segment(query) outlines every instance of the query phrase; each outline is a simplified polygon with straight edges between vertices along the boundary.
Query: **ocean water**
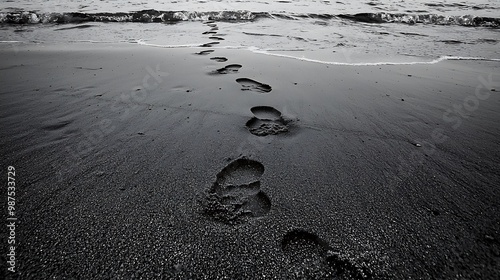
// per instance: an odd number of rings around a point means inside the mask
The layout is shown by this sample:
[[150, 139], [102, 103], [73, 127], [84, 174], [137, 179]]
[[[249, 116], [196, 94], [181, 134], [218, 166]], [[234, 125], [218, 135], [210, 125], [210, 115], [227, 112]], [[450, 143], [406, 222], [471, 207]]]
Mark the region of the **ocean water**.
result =
[[[215, 40], [219, 42], [211, 48], [241, 49], [264, 55], [272, 55], [318, 63], [341, 64], [351, 64], [436, 63], [445, 59], [463, 59], [500, 60], [500, 0], [461, 1], [403, 0], [362, 0], [352, 1], [294, 0], [268, 1], [226, 0], [213, 1], [181, 0], [158, 1], [122, 0], [92, 1], [56, 0], [50, 1], [32, 0], [0, 1], [0, 48], [12, 48], [26, 44], [93, 44], [108, 43], [139, 44], [149, 47], [172, 48], [197, 48]], [[215, 21], [211, 27], [207, 27], [206, 21]]]

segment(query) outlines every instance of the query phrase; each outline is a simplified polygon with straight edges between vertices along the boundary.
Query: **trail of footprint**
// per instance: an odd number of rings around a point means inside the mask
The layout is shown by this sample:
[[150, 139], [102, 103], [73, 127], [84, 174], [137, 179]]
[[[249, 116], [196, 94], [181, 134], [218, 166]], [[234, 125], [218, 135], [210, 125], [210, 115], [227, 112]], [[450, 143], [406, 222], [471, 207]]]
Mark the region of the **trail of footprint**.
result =
[[247, 129], [253, 134], [257, 136], [261, 136], [274, 135], [282, 133], [288, 132], [289, 128], [288, 125], [288, 121], [285, 121], [282, 116], [280, 111], [272, 107], [266, 106], [259, 106], [251, 108], [251, 112], [256, 116], [252, 118], [246, 123]]
[[213, 50], [205, 50], [201, 51], [194, 54], [201, 55], [207, 55], [215, 51]]
[[217, 179], [201, 202], [205, 214], [206, 214], [221, 222], [229, 224], [242, 223], [245, 219], [259, 217], [266, 215], [270, 210], [271, 206], [271, 202], [267, 195], [260, 189], [260, 179], [264, 171], [264, 166], [260, 163], [256, 161], [244, 158], [240, 158], [232, 162], [217, 174]]
[[219, 62], [224, 62], [228, 60], [227, 58], [223, 57], [213, 57], [209, 59]]
[[238, 71], [242, 66], [243, 65], [235, 64], [231, 64], [216, 70], [211, 74], [223, 74], [234, 73], [238, 72]]
[[367, 279], [371, 278], [370, 274], [357, 267], [348, 259], [342, 256], [340, 252], [333, 250], [328, 243], [320, 238], [315, 234], [299, 229], [288, 232], [283, 238], [281, 244], [282, 250], [288, 257], [291, 263], [296, 270], [295, 273], [304, 276], [305, 278], [313, 276], [314, 279], [328, 277], [328, 279]]
[[242, 85], [242, 90], [249, 90], [258, 92], [263, 93], [269, 93], [272, 89], [270, 85], [264, 84], [248, 78], [239, 78], [235, 81]]

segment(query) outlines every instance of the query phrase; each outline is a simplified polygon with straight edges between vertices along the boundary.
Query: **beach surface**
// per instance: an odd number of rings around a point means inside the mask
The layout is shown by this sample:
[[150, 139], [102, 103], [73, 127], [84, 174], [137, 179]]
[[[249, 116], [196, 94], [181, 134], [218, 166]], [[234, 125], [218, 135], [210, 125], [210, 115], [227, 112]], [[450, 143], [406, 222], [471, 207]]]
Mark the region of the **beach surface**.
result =
[[[500, 62], [449, 60], [411, 65], [331, 65], [210, 46], [202, 48], [171, 49], [137, 45], [83, 43], [69, 46], [60, 44], [30, 45], [0, 49], [0, 137], [2, 170], [12, 165], [16, 172], [16, 274], [7, 275], [13, 279], [487, 279], [500, 277], [500, 126]], [[2, 268], [8, 257], [2, 253]]]

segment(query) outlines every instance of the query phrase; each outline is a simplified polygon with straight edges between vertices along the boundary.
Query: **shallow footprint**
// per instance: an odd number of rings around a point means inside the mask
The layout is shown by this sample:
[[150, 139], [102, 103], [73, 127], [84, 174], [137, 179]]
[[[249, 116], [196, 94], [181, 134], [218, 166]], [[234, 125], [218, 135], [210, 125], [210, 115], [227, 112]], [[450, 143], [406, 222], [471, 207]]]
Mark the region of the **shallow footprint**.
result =
[[209, 37], [209, 39], [214, 40], [226, 40], [223, 38], [214, 36], [210, 36], [212, 37]]
[[224, 62], [228, 60], [227, 58], [223, 57], [212, 57], [209, 59], [219, 62]]
[[66, 120], [60, 121], [62, 120], [58, 120], [54, 122], [47, 122], [43, 124], [42, 129], [44, 130], [51, 131], [55, 131], [63, 129], [63, 128], [72, 123], [72, 121], [70, 120]]
[[201, 47], [213, 47], [211, 46], [221, 43], [219, 42], [209, 42], [211, 43], [206, 43], [199, 46]]
[[194, 54], [201, 55], [207, 55], [215, 51], [213, 50], [204, 50], [202, 51], [199, 52]]
[[235, 81], [242, 85], [242, 90], [249, 90], [264, 93], [269, 93], [272, 89], [270, 85], [264, 84], [248, 78], [239, 78]]
[[238, 72], [238, 71], [242, 66], [243, 65], [235, 64], [231, 64], [219, 69], [218, 69], [213, 72], [215, 74], [223, 74], [234, 73]]
[[251, 112], [256, 116], [252, 118], [246, 123], [246, 125], [249, 131], [253, 134], [257, 136], [261, 136], [274, 135], [287, 132], [289, 131], [288, 122], [283, 119], [281, 112], [274, 108], [269, 106], [258, 106], [251, 108]]

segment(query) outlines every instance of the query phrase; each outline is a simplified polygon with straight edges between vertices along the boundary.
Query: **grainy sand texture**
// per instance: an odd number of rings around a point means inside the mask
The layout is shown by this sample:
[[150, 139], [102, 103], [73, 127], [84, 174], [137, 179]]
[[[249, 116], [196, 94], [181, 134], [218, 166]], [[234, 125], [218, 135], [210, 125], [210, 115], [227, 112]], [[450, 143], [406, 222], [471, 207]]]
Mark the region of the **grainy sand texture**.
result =
[[[499, 62], [447, 60], [432, 64], [398, 65], [332, 65], [216, 47], [223, 38], [212, 34], [206, 46], [172, 49], [128, 44], [30, 45], [0, 49], [0, 138], [2, 171], [13, 165], [16, 171], [16, 256], [18, 273], [8, 276], [14, 279], [498, 279], [500, 266], [500, 125]], [[2, 268], [9, 259], [2, 253]]]

